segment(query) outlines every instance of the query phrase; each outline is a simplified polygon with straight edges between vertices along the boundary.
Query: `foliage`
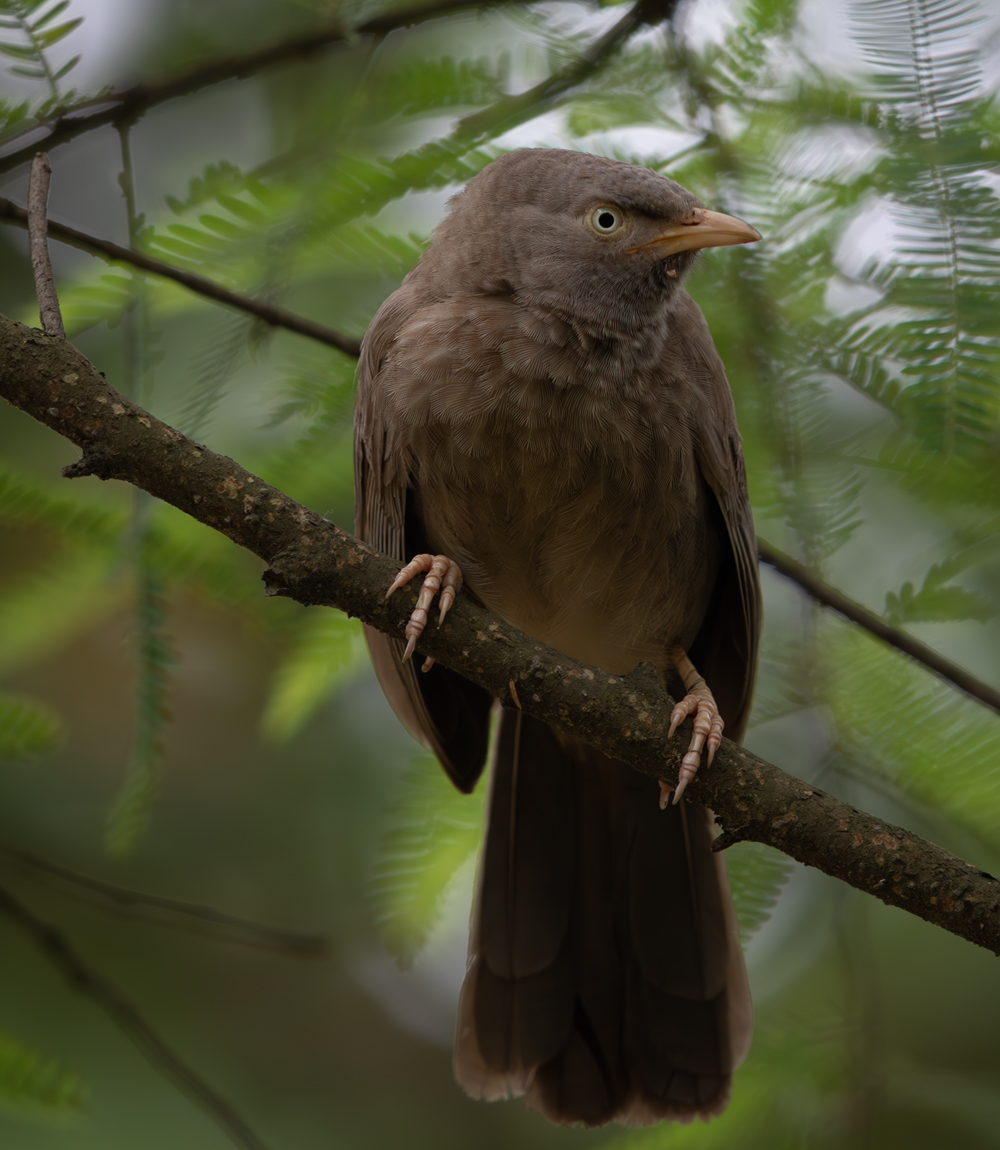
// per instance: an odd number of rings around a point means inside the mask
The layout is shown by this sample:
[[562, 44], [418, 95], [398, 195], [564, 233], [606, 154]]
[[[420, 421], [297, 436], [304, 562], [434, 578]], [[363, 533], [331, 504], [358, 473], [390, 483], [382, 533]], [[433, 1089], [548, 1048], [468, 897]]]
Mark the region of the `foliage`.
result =
[[[39, 119], [59, 114], [72, 102], [75, 92], [61, 92], [58, 82], [66, 77], [79, 62], [80, 56], [74, 56], [53, 68], [47, 53], [80, 25], [84, 17], [75, 17], [57, 22], [70, 6], [70, 0], [58, 0], [53, 4], [48, 0], [0, 0], [0, 30], [7, 34], [0, 42], [0, 54], [15, 61], [8, 69], [12, 74], [25, 79], [43, 81], [49, 93], [33, 111]], [[6, 119], [7, 126], [13, 126], [21, 121], [27, 112], [20, 112], [21, 104]]]
[[[802, 34], [816, 13], [793, 0], [745, 0], [704, 34], [647, 30], [554, 100], [523, 107], [511, 96], [552, 75], [622, 12], [545, 9], [449, 17], [266, 72], [240, 87], [252, 148], [221, 136], [194, 96], [174, 103], [194, 141], [189, 152], [149, 116], [133, 181], [128, 130], [119, 139], [130, 242], [166, 261], [360, 336], [380, 303], [416, 262], [447, 195], [517, 141], [574, 146], [640, 162], [676, 178], [712, 206], [751, 220], [765, 243], [707, 253], [691, 280], [732, 381], [760, 533], [887, 617], [995, 677], [1000, 577], [1000, 213], [997, 201], [1000, 124], [988, 7], [972, 0], [844, 0], [853, 67], [838, 66]], [[263, 599], [254, 562], [170, 507], [129, 507], [108, 484], [61, 485], [50, 466], [19, 453], [13, 430], [0, 482], [0, 524], [20, 545], [0, 577], [0, 667], [18, 694], [0, 697], [0, 756], [58, 762], [61, 720], [19, 690], [18, 680], [113, 623], [130, 634], [131, 749], [106, 753], [109, 777], [126, 770], [106, 831], [111, 851], [154, 859], [146, 828], [172, 825], [155, 803], [161, 781], [180, 787], [184, 754], [174, 751], [166, 701], [198, 670], [182, 620], [187, 603], [216, 603], [267, 666], [256, 726], [282, 764], [283, 795], [296, 797], [316, 740], [367, 691], [361, 629], [341, 615]], [[66, 328], [162, 417], [213, 443], [323, 514], [350, 526], [353, 360], [209, 303], [178, 286], [95, 261], [59, 277]], [[910, 662], [768, 579], [768, 616], [750, 743], [818, 784], [929, 823], [951, 848], [1000, 856], [998, 719]], [[743, 844], [727, 852], [750, 963], [782, 929], [813, 946], [823, 994], [789, 990], [758, 1043], [727, 1119], [712, 1125], [624, 1135], [631, 1146], [857, 1145], [864, 1114], [915, 1114], [903, 1091], [910, 1060], [888, 1066], [854, 1010], [873, 963], [834, 961], [867, 935], [835, 910], [824, 935], [805, 900], [779, 898], [791, 869], [775, 852]], [[412, 762], [371, 736], [373, 814], [343, 871], [365, 876], [388, 947], [406, 962], [426, 943], [479, 840], [483, 796], [460, 797], [426, 756]], [[98, 96], [61, 87], [76, 61], [61, 54], [78, 23], [64, 0], [0, 0], [0, 50], [25, 86], [0, 94], [0, 142], [11, 147], [61, 114], [81, 115]], [[177, 67], [227, 52], [240, 29], [205, 9], [203, 26], [178, 10], [164, 13], [155, 64]], [[329, 16], [321, 3], [266, 9], [274, 37]], [[320, 756], [333, 778], [347, 777], [358, 753], [346, 735]], [[102, 790], [78, 820], [95, 839], [108, 798]], [[980, 1082], [946, 1089], [986, 1115]], [[313, 810], [321, 850], [348, 850]], [[885, 1088], [876, 1100], [858, 1084], [866, 1073]], [[34, 323], [34, 301], [21, 293], [18, 315]]]
[[79, 1078], [72, 1072], [64, 1069], [54, 1060], [24, 1045], [10, 1034], [0, 1031], [0, 1106], [11, 1113], [24, 1117], [67, 1117], [80, 1111], [86, 1099], [86, 1092]]
[[47, 707], [11, 696], [0, 695], [0, 761], [31, 758], [52, 749], [61, 740], [62, 730], [59, 718]]

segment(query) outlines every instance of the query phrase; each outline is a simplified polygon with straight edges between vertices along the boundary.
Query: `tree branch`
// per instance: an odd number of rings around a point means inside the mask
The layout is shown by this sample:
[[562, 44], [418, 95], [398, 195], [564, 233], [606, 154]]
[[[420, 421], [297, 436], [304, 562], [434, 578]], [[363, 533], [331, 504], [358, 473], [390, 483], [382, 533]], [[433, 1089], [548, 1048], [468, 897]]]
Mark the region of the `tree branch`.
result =
[[[909, 656], [965, 693], [1000, 713], [1000, 691], [979, 679], [963, 668], [826, 583], [804, 566], [758, 536], [758, 552], [761, 560], [798, 585], [815, 599]], [[184, 271], [164, 262], [64, 225], [48, 220], [48, 235], [105, 258], [127, 263], [178, 283], [199, 294], [250, 314], [273, 326], [284, 328], [338, 349], [356, 358], [360, 353], [360, 341], [288, 310], [231, 290], [203, 277]], [[28, 212], [0, 196], [0, 217], [27, 228]]]
[[246, 1150], [266, 1150], [265, 1145], [232, 1106], [220, 1096], [160, 1038], [131, 1003], [106, 979], [86, 964], [72, 948], [63, 933], [38, 917], [8, 891], [0, 886], [0, 912], [7, 914], [48, 956], [73, 986], [94, 1000], [128, 1036], [158, 1070], [170, 1078], [200, 1105], [226, 1132], [233, 1142]]
[[65, 339], [65, 333], [47, 245], [47, 207], [51, 170], [47, 155], [40, 152], [32, 160], [29, 179], [28, 206], [25, 217], [29, 238], [29, 247], [42, 326], [47, 333]]
[[[231, 290], [208, 279], [180, 269], [142, 253], [90, 235], [68, 226], [48, 221], [48, 235], [91, 253], [116, 261], [123, 262], [173, 281], [196, 293], [253, 315], [269, 325], [284, 328], [338, 349], [356, 358], [360, 353], [360, 341], [280, 307]], [[20, 226], [27, 226], [28, 212], [0, 196], [0, 218], [9, 220]]]
[[[432, 0], [432, 2], [383, 13], [362, 22], [352, 29], [336, 23], [255, 51], [198, 64], [186, 72], [153, 84], [138, 84], [120, 93], [105, 93], [73, 105], [54, 120], [37, 122], [10, 137], [4, 144], [8, 148], [27, 137], [30, 142], [0, 157], [0, 174], [30, 161], [36, 150], [48, 150], [98, 128], [121, 121], [134, 121], [159, 104], [231, 79], [244, 79], [272, 66], [309, 58], [336, 44], [348, 42], [360, 35], [384, 36], [390, 32], [466, 9], [483, 9], [513, 3], [522, 3], [526, 0]], [[97, 110], [86, 113], [89, 107]]]
[[881, 617], [824, 582], [807, 568], [758, 536], [758, 551], [761, 560], [800, 586], [815, 599], [917, 661], [964, 692], [1000, 714], [1000, 691], [981, 681], [969, 672], [903, 631], [888, 624]]
[[163, 926], [178, 928], [224, 940], [281, 952], [300, 957], [323, 957], [331, 952], [331, 941], [322, 935], [286, 929], [233, 916], [211, 907], [124, 888], [57, 865], [24, 851], [8, 847], [0, 847], [0, 854], [9, 864], [33, 878], [46, 882], [61, 891], [86, 900], [101, 908]]
[[[73, 346], [11, 321], [0, 321], [0, 395], [82, 448], [82, 459], [63, 470], [68, 477], [91, 475], [130, 482], [214, 528], [264, 560], [267, 594], [290, 596], [303, 604], [333, 605], [391, 635], [401, 637], [413, 603], [414, 589], [404, 588], [387, 601], [383, 596], [399, 565], [238, 466], [170, 428], [114, 390]], [[724, 829], [720, 847], [745, 839], [764, 843], [1000, 955], [1000, 881], [911, 833], [863, 813], [786, 773], [726, 739], [710, 769], [699, 772], [688, 793], [717, 812]], [[565, 730], [652, 777], [676, 780], [690, 719], [674, 742], [665, 739], [671, 705], [648, 666], [614, 677], [537, 643], [461, 595], [443, 627], [426, 630], [419, 650], [487, 689], [508, 706], [512, 704], [511, 681], [523, 710]]]
[[672, 19], [678, 0], [639, 0], [631, 9], [577, 59], [525, 92], [504, 98], [483, 109], [462, 118], [451, 137], [471, 147], [489, 137], [502, 133], [537, 115], [556, 102], [559, 97], [586, 80], [636, 31], [645, 25], [654, 25]]

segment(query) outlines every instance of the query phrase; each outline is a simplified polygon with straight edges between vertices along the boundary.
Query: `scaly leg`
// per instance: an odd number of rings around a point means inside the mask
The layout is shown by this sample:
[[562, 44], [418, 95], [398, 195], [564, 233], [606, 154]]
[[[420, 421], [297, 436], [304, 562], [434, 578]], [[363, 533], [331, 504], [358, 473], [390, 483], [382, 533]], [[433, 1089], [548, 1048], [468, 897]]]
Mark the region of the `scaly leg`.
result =
[[713, 696], [704, 679], [693, 665], [682, 647], [678, 646], [671, 649], [669, 657], [682, 680], [687, 694], [673, 709], [667, 738], [672, 738], [677, 726], [689, 715], [694, 714], [694, 729], [689, 748], [682, 761], [676, 790], [666, 782], [660, 781], [660, 807], [665, 809], [672, 790], [674, 805], [678, 802], [687, 785], [695, 776], [699, 768], [702, 748], [707, 748], [707, 762], [710, 766], [720, 744], [724, 725]]
[[[429, 609], [435, 596], [440, 592], [438, 625], [440, 625], [453, 604], [462, 585], [463, 579], [461, 571], [457, 564], [444, 555], [425, 554], [416, 555], [398, 574], [386, 594], [386, 599], [420, 572], [426, 573], [416, 604], [405, 629], [407, 643], [403, 656], [403, 662], [409, 660], [427, 623]], [[428, 658], [422, 669], [429, 670], [434, 661]]]

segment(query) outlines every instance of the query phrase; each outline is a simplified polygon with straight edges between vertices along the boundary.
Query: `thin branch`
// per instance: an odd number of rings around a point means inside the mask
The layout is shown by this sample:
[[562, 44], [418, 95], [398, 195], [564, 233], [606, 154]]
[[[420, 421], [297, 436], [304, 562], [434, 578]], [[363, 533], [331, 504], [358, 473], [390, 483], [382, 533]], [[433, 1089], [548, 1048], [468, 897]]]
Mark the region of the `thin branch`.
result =
[[[63, 470], [67, 478], [88, 475], [131, 482], [216, 530], [265, 560], [267, 593], [291, 597], [304, 604], [335, 606], [388, 634], [401, 638], [415, 599], [409, 586], [387, 600], [383, 597], [399, 563], [375, 551], [226, 458], [212, 452], [147, 413], [112, 388], [74, 347], [8, 320], [0, 323], [0, 396], [81, 447], [83, 458]], [[715, 811], [724, 828], [719, 847], [743, 840], [763, 842], [1000, 955], [1000, 880], [907, 831], [859, 811], [770, 764], [726, 739], [710, 769], [700, 771], [687, 793]], [[460, 596], [443, 628], [427, 628], [419, 649], [512, 706], [512, 680], [523, 710], [570, 733], [652, 777], [675, 781], [690, 727], [689, 718], [671, 743], [666, 740], [671, 704], [647, 664], [623, 677], [589, 667], [537, 642], [493, 616], [467, 596]]]
[[47, 334], [60, 338], [66, 338], [47, 244], [47, 206], [51, 169], [47, 154], [40, 152], [33, 158], [30, 170], [26, 219], [29, 236], [29, 248], [42, 327]]
[[646, 25], [655, 25], [672, 18], [677, 5], [677, 0], [640, 0], [631, 9], [578, 58], [534, 87], [518, 95], [506, 97], [479, 111], [465, 116], [459, 122], [451, 138], [465, 143], [470, 147], [490, 136], [494, 136], [540, 114], [555, 103], [558, 98], [587, 80], [635, 31]]
[[212, 1117], [236, 1145], [248, 1150], [266, 1150], [265, 1145], [235, 1109], [219, 1095], [159, 1037], [128, 999], [110, 982], [83, 961], [70, 945], [63, 933], [37, 916], [5, 889], [0, 886], [0, 911], [7, 914], [46, 954], [76, 988], [94, 1000], [138, 1047], [159, 1072], [170, 1078]]
[[123, 120], [134, 121], [159, 104], [229, 80], [247, 78], [267, 68], [309, 58], [337, 44], [349, 42], [359, 35], [384, 36], [390, 32], [465, 9], [484, 9], [525, 0], [438, 0], [374, 16], [349, 30], [340, 24], [330, 25], [255, 51], [198, 64], [189, 71], [154, 84], [138, 84], [120, 93], [104, 93], [74, 105], [50, 122], [36, 123], [14, 135], [4, 143], [8, 148], [24, 138], [36, 137], [29, 143], [0, 157], [0, 174], [29, 161], [38, 148], [50, 149], [95, 129]]
[[807, 568], [759, 537], [758, 548], [760, 559], [789, 579], [795, 582], [814, 598], [919, 662], [950, 683], [1000, 714], [1000, 691], [983, 682], [961, 667], [901, 630], [888, 624], [878, 615], [822, 581]]
[[[817, 600], [912, 658], [956, 687], [1000, 714], [1000, 692], [905, 632], [887, 623], [879, 616], [820, 579], [805, 567], [758, 536], [758, 549], [761, 560], [795, 583]], [[360, 341], [287, 310], [228, 289], [211, 281], [135, 251], [52, 221], [48, 221], [48, 235], [79, 248], [119, 262], [127, 263], [176, 282], [199, 294], [250, 314], [273, 326], [281, 327], [338, 349], [356, 358], [360, 352]], [[6, 219], [20, 226], [28, 226], [28, 212], [0, 196], [0, 220]]]
[[[48, 235], [87, 252], [115, 261], [122, 262], [171, 280], [200, 295], [251, 314], [272, 326], [284, 328], [336, 348], [356, 358], [360, 352], [360, 341], [285, 309], [226, 288], [208, 279], [185, 271], [139, 252], [93, 236], [62, 224], [48, 221]], [[0, 196], [0, 217], [21, 226], [27, 226], [28, 215], [24, 210]]]
[[[795, 583], [817, 600], [912, 658], [962, 691], [1000, 714], [1000, 692], [905, 632], [887, 623], [879, 616], [820, 579], [805, 567], [758, 536], [758, 549], [761, 560]], [[359, 341], [279, 307], [230, 290], [202, 277], [183, 271], [163, 262], [64, 225], [48, 221], [48, 235], [118, 262], [125, 262], [174, 281], [197, 293], [251, 314], [267, 323], [304, 335], [356, 357], [360, 351]], [[0, 219], [7, 219], [21, 226], [27, 226], [28, 213], [0, 196]]]
[[230, 942], [286, 953], [299, 957], [324, 957], [331, 953], [331, 942], [326, 936], [281, 928], [231, 915], [211, 907], [124, 888], [60, 866], [24, 851], [8, 847], [0, 847], [0, 854], [13, 866], [35, 879], [46, 882], [59, 890], [117, 914], [147, 921], [160, 926], [182, 929]]
[[[615, 25], [579, 57], [531, 89], [516, 96], [502, 98], [487, 107], [460, 120], [448, 139], [464, 151], [537, 115], [588, 78], [640, 27], [672, 18], [678, 0], [638, 0]], [[361, 342], [279, 307], [230, 290], [207, 279], [179, 269], [138, 252], [60, 224], [49, 224], [49, 234], [84, 250], [137, 267], [172, 280], [201, 295], [252, 314], [273, 326], [282, 327], [335, 347], [357, 358]], [[445, 6], [429, 5], [409, 11], [407, 24], [468, 6], [466, 0], [450, 0]], [[27, 220], [24, 211], [6, 199], [0, 198], [0, 217], [21, 225]], [[359, 27], [359, 32], [383, 32], [402, 16], [382, 16]], [[438, 151], [442, 145], [439, 139], [420, 149]], [[276, 47], [275, 52], [291, 51], [290, 45]], [[301, 49], [301, 41], [295, 41], [295, 53]], [[262, 60], [268, 54], [258, 54], [254, 59]]]

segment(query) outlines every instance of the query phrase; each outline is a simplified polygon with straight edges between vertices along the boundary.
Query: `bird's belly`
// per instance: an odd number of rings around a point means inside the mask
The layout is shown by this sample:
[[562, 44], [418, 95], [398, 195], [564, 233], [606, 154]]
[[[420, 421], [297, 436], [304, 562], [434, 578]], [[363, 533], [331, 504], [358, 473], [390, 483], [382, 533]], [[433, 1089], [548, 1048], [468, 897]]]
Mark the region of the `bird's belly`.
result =
[[489, 483], [450, 486], [445, 500], [422, 492], [422, 512], [430, 547], [453, 558], [462, 567], [466, 587], [492, 612], [540, 641], [582, 661], [613, 673], [625, 673], [644, 659], [665, 667], [670, 645], [690, 646], [701, 626], [714, 588], [721, 546], [707, 502], [713, 498], [701, 480], [688, 490], [660, 482], [644, 500], [626, 485], [600, 474], [575, 487], [554, 470], [548, 482], [536, 475], [529, 491], [519, 483], [492, 490]]

